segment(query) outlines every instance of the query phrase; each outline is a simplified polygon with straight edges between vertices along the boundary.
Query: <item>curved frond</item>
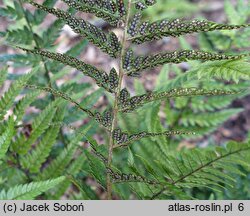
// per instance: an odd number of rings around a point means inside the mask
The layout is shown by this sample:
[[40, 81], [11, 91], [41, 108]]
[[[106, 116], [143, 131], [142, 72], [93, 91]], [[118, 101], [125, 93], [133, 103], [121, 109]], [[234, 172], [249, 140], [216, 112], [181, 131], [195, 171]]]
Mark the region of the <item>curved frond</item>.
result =
[[179, 89], [173, 89], [169, 91], [161, 92], [153, 92], [145, 94], [139, 96], [135, 96], [130, 98], [126, 98], [126, 100], [120, 100], [119, 105], [120, 111], [125, 112], [130, 112], [142, 106], [147, 103], [154, 101], [160, 100], [166, 98], [172, 98], [183, 97], [200, 96], [202, 95], [207, 96], [228, 95], [239, 93], [235, 91], [218, 90], [220, 89], [210, 90], [194, 88], [181, 88]]
[[183, 51], [168, 52], [151, 55], [144, 57], [137, 57], [129, 69], [126, 73], [131, 76], [138, 75], [139, 72], [146, 69], [152, 68], [168, 63], [178, 63], [185, 62], [189, 60], [213, 61], [232, 60], [236, 60], [241, 59], [250, 55], [250, 54], [231, 55], [221, 54], [212, 53], [203, 51], [187, 50], [181, 50]]
[[23, 76], [14, 82], [12, 84], [8, 90], [4, 93], [0, 99], [0, 119], [1, 121], [4, 117], [4, 116], [8, 110], [9, 109], [10, 109], [14, 102], [15, 98], [19, 95], [21, 90], [22, 90], [23, 86], [31, 77], [37, 69], [32, 72]]
[[66, 179], [62, 176], [57, 178], [44, 181], [32, 182], [27, 184], [19, 185], [16, 186], [7, 190], [8, 191], [2, 190], [0, 193], [0, 200], [31, 200], [33, 199], [44, 192], [52, 188]]
[[141, 44], [145, 42], [156, 40], [158, 40], [164, 37], [170, 37], [168, 36], [177, 37], [187, 34], [199, 32], [209, 32], [219, 30], [227, 30], [238, 29], [248, 27], [250, 26], [250, 24], [236, 25], [223, 24], [219, 24], [214, 22], [210, 22], [205, 20], [197, 20], [187, 21], [179, 19], [170, 20], [162, 19], [164, 20], [157, 21], [147, 25], [145, 31], [143, 31], [142, 35], [139, 34], [130, 38], [132, 42], [137, 44]]
[[52, 14], [56, 16], [57, 18], [62, 20], [70, 26], [74, 32], [84, 37], [85, 37], [92, 43], [98, 47], [104, 52], [108, 54], [112, 57], [116, 57], [120, 48], [120, 46], [118, 40], [117, 40], [115, 45], [110, 37], [100, 29], [94, 25], [82, 19], [78, 19], [74, 17], [69, 13], [58, 9], [52, 8], [47, 7], [43, 5], [41, 5], [30, 0], [29, 1], [29, 3], [38, 8], [44, 11]]
[[[243, 174], [236, 168], [234, 168], [235, 165], [240, 164], [249, 168], [249, 164], [242, 160], [242, 156], [250, 150], [250, 146], [249, 143], [240, 143], [242, 144], [235, 143], [231, 143], [224, 147], [218, 147], [214, 150], [207, 150], [203, 151], [200, 149], [192, 150], [191, 152], [187, 152], [183, 154], [178, 158], [172, 156], [167, 158], [166, 163], [160, 162], [158, 163], [164, 171], [166, 176], [169, 176], [164, 180], [169, 183], [151, 197], [151, 199], [155, 199], [160, 197], [166, 191], [168, 191], [168, 184], [170, 184], [182, 189], [188, 188], [199, 187], [208, 187], [214, 190], [220, 190], [224, 184], [231, 184], [234, 182], [234, 178], [230, 178], [230, 174]], [[223, 169], [224, 171], [220, 170]]]
[[68, 0], [62, 0], [66, 3], [71, 7], [83, 12], [88, 13], [94, 14], [95, 16], [103, 19], [110, 24], [116, 27], [120, 19], [115, 13], [117, 9], [116, 4], [112, 1], [99, 1], [94, 3], [90, 1], [86, 1], [74, 0], [76, 1]]

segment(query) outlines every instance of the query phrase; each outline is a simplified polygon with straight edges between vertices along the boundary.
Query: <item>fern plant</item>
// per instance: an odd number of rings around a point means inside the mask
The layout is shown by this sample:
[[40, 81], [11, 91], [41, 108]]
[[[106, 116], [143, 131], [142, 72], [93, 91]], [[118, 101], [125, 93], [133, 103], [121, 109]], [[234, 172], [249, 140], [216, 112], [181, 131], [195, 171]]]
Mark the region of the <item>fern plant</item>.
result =
[[[193, 198], [190, 189], [204, 187], [217, 191], [227, 187], [233, 187], [235, 179], [230, 174], [243, 174], [234, 165], [240, 165], [249, 170], [249, 157], [250, 143], [230, 143], [226, 146], [222, 147], [177, 151], [170, 141], [179, 142], [181, 138], [192, 137], [210, 132], [219, 124], [230, 116], [241, 111], [240, 109], [194, 116], [191, 110], [206, 110], [213, 111], [228, 104], [224, 98], [229, 97], [234, 98], [245, 95], [248, 86], [244, 85], [236, 86], [219, 84], [218, 79], [237, 82], [250, 79], [249, 64], [246, 60], [249, 56], [247, 52], [239, 54], [215, 53], [208, 51], [188, 49], [148, 54], [144, 56], [135, 52], [135, 46], [169, 37], [179, 37], [187, 34], [248, 28], [250, 24], [221, 24], [204, 20], [164, 19], [152, 22], [144, 20], [142, 14], [156, 3], [156, 0], [134, 1], [114, 0], [98, 1], [62, 0], [70, 7], [67, 11], [52, 7], [56, 1], [46, 1], [42, 4], [29, 0], [26, 1], [37, 9], [34, 15], [24, 9], [22, 0], [15, 4], [17, 18], [24, 16], [29, 29], [23, 29], [24, 34], [31, 33], [29, 40], [20, 42], [15, 37], [18, 31], [2, 33], [8, 43], [17, 49], [25, 51], [28, 55], [8, 56], [2, 57], [2, 61], [26, 59], [30, 63], [39, 56], [46, 73], [47, 84], [37, 83], [34, 79], [28, 82], [28, 74], [1, 98], [3, 110], [1, 117], [4, 125], [8, 125], [7, 129], [1, 131], [3, 142], [0, 155], [11, 154], [22, 172], [30, 180], [38, 181], [29, 185], [17, 186], [0, 193], [0, 197], [11, 199], [27, 197], [25, 193], [30, 193], [29, 197], [33, 198], [48, 189], [54, 187], [52, 192], [48, 192], [44, 195], [57, 199], [61, 197], [72, 182], [78, 189], [83, 199], [97, 199], [96, 195], [92, 188], [76, 177], [80, 170], [84, 169], [83, 175], [92, 176], [95, 180], [106, 192], [106, 199], [118, 197], [124, 199], [134, 198], [143, 199], [186, 199]], [[32, 26], [37, 13], [41, 18], [38, 22], [39, 25], [47, 12], [58, 18], [58, 28], [62, 27], [63, 23], [69, 25], [74, 32], [88, 41], [110, 57], [118, 61], [118, 66], [107, 72], [76, 58], [80, 50], [64, 53], [58, 53], [49, 49], [49, 44], [43, 42], [50, 38], [44, 33], [42, 38], [34, 33]], [[78, 103], [80, 90], [73, 90], [75, 84], [58, 87], [55, 82], [56, 78], [50, 77], [49, 69], [54, 71], [54, 77], [60, 77], [61, 64], [72, 67], [93, 80], [108, 97], [111, 103], [104, 109], [96, 110], [90, 97], [90, 105], [86, 99]], [[51, 161], [53, 147], [64, 121], [71, 117], [71, 110], [76, 119], [65, 122], [72, 123], [78, 118], [90, 119], [84, 130], [80, 129], [60, 153]], [[38, 116], [33, 119], [32, 130], [28, 137], [14, 129], [21, 127], [17, 122], [22, 118], [25, 109], [42, 91], [53, 96]], [[166, 67], [159, 76], [155, 90], [146, 92], [138, 80], [148, 70], [166, 64], [172, 64], [179, 76], [169, 81]], [[120, 28], [123, 33], [121, 39], [112, 31], [105, 31], [88, 21], [77, 16], [77, 11], [91, 14], [105, 21], [111, 26]], [[25, 87], [26, 91], [32, 90], [14, 108], [13, 115], [18, 120], [5, 120], [6, 111], [10, 109], [16, 96]], [[89, 132], [92, 125], [99, 125], [108, 138], [102, 146], [98, 143]], [[194, 68], [182, 75], [174, 64], [190, 61]], [[136, 79], [137, 95], [132, 95], [124, 84], [124, 79]], [[163, 100], [167, 102], [166, 111], [167, 119], [164, 125], [158, 115]], [[77, 144], [81, 139], [89, 141], [89, 149], [78, 148]], [[13, 8], [7, 7], [0, 12], [13, 18]], [[74, 107], [67, 111], [65, 101]], [[198, 102], [205, 100], [209, 101], [205, 107]], [[170, 105], [174, 99], [176, 111]], [[54, 186], [57, 182], [61, 182], [58, 188]], [[16, 196], [11, 190], [18, 191]], [[215, 80], [210, 83], [207, 78]], [[49, 178], [55, 178], [51, 183]], [[27, 186], [31, 191], [25, 190]], [[52, 60], [48, 64], [47, 59]], [[185, 108], [181, 112], [177, 110]], [[77, 153], [77, 149], [83, 151]]]

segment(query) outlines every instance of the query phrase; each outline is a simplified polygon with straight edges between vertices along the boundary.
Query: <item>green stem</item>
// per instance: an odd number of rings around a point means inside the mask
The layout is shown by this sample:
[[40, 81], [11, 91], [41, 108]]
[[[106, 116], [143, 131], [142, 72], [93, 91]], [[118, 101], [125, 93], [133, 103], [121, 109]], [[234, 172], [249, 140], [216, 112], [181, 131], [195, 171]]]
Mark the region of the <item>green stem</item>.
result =
[[[120, 60], [119, 69], [119, 76], [118, 78], [119, 82], [118, 86], [116, 90], [114, 103], [113, 110], [113, 119], [110, 133], [108, 151], [108, 159], [107, 168], [111, 168], [112, 164], [112, 160], [114, 144], [114, 141], [112, 136], [113, 132], [117, 126], [119, 109], [118, 108], [118, 102], [119, 94], [121, 90], [123, 78], [124, 77], [123, 64], [123, 60], [126, 50], [126, 45], [128, 36], [127, 35], [127, 31], [129, 20], [132, 1], [133, 0], [128, 0], [127, 10], [127, 14], [126, 14], [123, 32], [123, 36], [121, 44], [122, 46], [120, 57], [119, 62]], [[108, 200], [112, 199], [112, 186], [111, 177], [109, 173], [107, 171], [107, 198]]]
[[[32, 26], [26, 14], [24, 9], [22, 0], [18, 0], [20, 5], [25, 18], [27, 24], [29, 29], [32, 34], [33, 39], [37, 48], [40, 49], [41, 49], [40, 44], [39, 46], [39, 42], [35, 36], [35, 34], [33, 30]], [[47, 80], [48, 85], [51, 89], [52, 87], [52, 85], [49, 73], [48, 66], [47, 68], [46, 62], [44, 58], [45, 57], [41, 57], [41, 59], [43, 63], [45, 71], [45, 76]], [[60, 130], [60, 135], [62, 139], [62, 140], [65, 144], [67, 143], [65, 139], [64, 138], [63, 132], [61, 128]], [[54, 100], [55, 99], [53, 95], [52, 96], [52, 100]], [[55, 85], [56, 87], [56, 84]]]
[[[33, 39], [37, 48], [40, 49], [41, 49], [41, 48], [37, 39], [36, 40], [35, 34], [33, 30], [32, 26], [27, 16], [23, 7], [23, 3], [22, 0], [18, 0], [23, 12], [26, 22], [31, 33], [32, 33]], [[45, 72], [45, 76], [47, 80], [49, 87], [52, 87], [51, 80], [50, 81], [49, 71], [44, 58], [42, 56], [41, 58], [44, 66]]]

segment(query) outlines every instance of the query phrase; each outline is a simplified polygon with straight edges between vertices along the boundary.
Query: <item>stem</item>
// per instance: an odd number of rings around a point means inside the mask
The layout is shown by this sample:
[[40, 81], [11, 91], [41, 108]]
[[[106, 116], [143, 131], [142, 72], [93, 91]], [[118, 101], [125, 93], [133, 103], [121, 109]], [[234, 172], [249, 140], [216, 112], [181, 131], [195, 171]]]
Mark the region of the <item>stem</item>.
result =
[[[40, 49], [41, 49], [40, 44], [39, 46], [39, 42], [35, 36], [35, 34], [33, 30], [32, 26], [27, 16], [23, 7], [23, 3], [22, 0], [18, 0], [19, 3], [23, 12], [25, 19], [29, 29], [32, 34], [33, 39], [37, 48]], [[52, 87], [52, 85], [50, 77], [48, 68], [46, 64], [46, 62], [44, 58], [45, 57], [41, 57], [41, 59], [43, 63], [45, 71], [45, 76], [47, 80], [48, 85], [51, 89]], [[65, 139], [64, 138], [62, 129], [60, 129], [60, 135], [62, 139], [65, 144], [67, 143]], [[52, 100], [54, 100], [55, 99], [53, 95], [52, 96]], [[55, 87], [57, 87], [56, 83], [54, 83]]]
[[[23, 7], [22, 0], [18, 0], [24, 15], [26, 22], [31, 33], [32, 33], [33, 39], [37, 48], [40, 49], [42, 48], [40, 46], [39, 43], [34, 35], [35, 35], [35, 34], [32, 27], [31, 23], [30, 23], [28, 18]], [[49, 87], [52, 87], [51, 80], [50, 81], [49, 71], [45, 62], [45, 60], [42, 56], [41, 58], [44, 66], [45, 72], [45, 76], [47, 80]]]
[[[119, 61], [119, 74], [118, 81], [119, 83], [115, 93], [115, 97], [113, 109], [113, 119], [110, 133], [108, 151], [108, 159], [107, 168], [111, 168], [112, 163], [113, 149], [114, 145], [114, 141], [112, 136], [113, 132], [117, 126], [118, 118], [118, 111], [119, 113], [118, 106], [118, 102], [119, 94], [121, 90], [123, 78], [124, 77], [123, 66], [123, 60], [126, 50], [126, 44], [128, 36], [127, 35], [127, 31], [129, 20], [132, 1], [133, 0], [128, 0], [127, 11], [127, 13], [125, 19], [123, 34], [122, 42], [121, 43], [122, 47], [120, 56]], [[110, 200], [112, 199], [112, 186], [111, 177], [109, 173], [107, 173], [107, 199]]]

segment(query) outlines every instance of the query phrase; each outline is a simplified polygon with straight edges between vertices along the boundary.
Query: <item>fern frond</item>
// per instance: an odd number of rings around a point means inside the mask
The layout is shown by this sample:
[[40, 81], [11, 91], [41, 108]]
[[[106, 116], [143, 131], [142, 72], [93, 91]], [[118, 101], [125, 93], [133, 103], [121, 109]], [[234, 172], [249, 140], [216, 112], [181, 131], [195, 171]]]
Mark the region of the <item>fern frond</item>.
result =
[[29, 50], [24, 48], [18, 47], [21, 49], [29, 53], [31, 53], [46, 57], [62, 63], [64, 64], [72, 67], [75, 68], [83, 73], [83, 74], [88, 76], [95, 80], [97, 85], [104, 88], [110, 92], [113, 92], [113, 90], [111, 90], [107, 84], [108, 76], [106, 72], [102, 71], [99, 70], [91, 65], [85, 63], [71, 56], [65, 55], [67, 54], [53, 53], [48, 51], [40, 50]]
[[108, 110], [102, 114], [98, 112], [97, 111], [94, 115], [95, 120], [104, 127], [110, 130], [112, 123], [113, 115], [112, 117], [112, 112], [109, 110]]
[[192, 70], [192, 71], [196, 71], [199, 79], [206, 79], [215, 78], [229, 81], [233, 81], [237, 83], [241, 80], [249, 80], [250, 78], [250, 73], [249, 71], [250, 63], [238, 60], [234, 61], [222, 61], [210, 62], [204, 63], [197, 67]]
[[0, 120], [2, 120], [7, 111], [11, 108], [15, 99], [21, 91], [23, 87], [23, 86], [31, 77], [36, 71], [37, 71], [38, 67], [31, 72], [23, 76], [17, 80], [13, 83], [12, 84], [10, 88], [4, 94], [0, 99]]
[[[181, 158], [177, 159], [176, 157], [168, 157], [167, 164], [160, 163], [162, 168], [164, 167], [165, 172], [167, 176], [171, 176], [171, 179], [166, 179], [170, 184], [183, 189], [189, 187], [209, 187], [214, 190], [217, 190], [225, 184], [231, 184], [234, 179], [230, 177], [230, 173], [235, 173], [239, 174], [238, 169], [235, 169], [234, 166], [243, 162], [245, 167], [250, 165], [241, 159], [242, 155], [250, 150], [250, 146], [249, 143], [242, 144], [234, 143], [230, 143], [225, 147], [218, 147], [214, 150], [201, 151], [197, 149], [191, 151], [191, 153], [182, 154]], [[161, 190], [153, 195], [151, 199], [155, 199], [169, 189], [165, 185]], [[225, 179], [231, 181], [231, 183], [225, 181]], [[221, 167], [225, 171], [223, 172], [221, 171]]]
[[194, 132], [182, 131], [168, 131], [156, 133], [144, 132], [137, 133], [130, 135], [121, 131], [120, 129], [115, 129], [113, 133], [113, 138], [117, 143], [113, 148], [123, 147], [127, 147], [127, 146], [135, 141], [142, 140], [140, 139], [152, 137], [163, 136], [168, 137], [176, 135], [188, 135], [195, 134]]
[[64, 24], [63, 21], [59, 20], [56, 20], [51, 24], [50, 25], [46, 31], [44, 31], [41, 37], [40, 47], [46, 48], [50, 48], [56, 40], [60, 35], [61, 29], [62, 29]]
[[62, 176], [57, 178], [44, 181], [32, 182], [27, 184], [15, 186], [16, 187], [11, 188], [7, 191], [3, 190], [0, 192], [0, 200], [31, 200], [33, 199], [44, 192], [52, 188], [66, 179]]
[[111, 169], [107, 169], [107, 171], [110, 175], [113, 181], [113, 183], [120, 183], [133, 182], [137, 182], [149, 184], [155, 185], [160, 184], [160, 183], [153, 180], [150, 180], [143, 176], [140, 176], [132, 174], [119, 173], [114, 171]]
[[184, 114], [181, 120], [181, 123], [185, 126], [193, 126], [197, 125], [201, 127], [205, 127], [214, 126], [220, 125], [222, 123], [226, 120], [233, 115], [237, 114], [243, 110], [241, 109], [226, 109], [228, 110], [224, 110], [215, 112], [208, 112], [196, 114], [190, 113], [189, 112]]
[[21, 121], [24, 115], [26, 109], [36, 98], [39, 94], [39, 92], [31, 92], [33, 93], [26, 94], [22, 99], [18, 101], [14, 108], [13, 112], [16, 118], [15, 120], [16, 122]]
[[79, 103], [74, 100], [68, 95], [67, 94], [60, 91], [52, 88], [50, 87], [45, 87], [33, 85], [24, 85], [27, 87], [31, 89], [36, 89], [50, 93], [57, 97], [59, 97], [65, 100], [70, 102], [76, 106], [77, 108], [86, 113], [91, 117], [94, 117], [94, 114], [88, 109], [83, 108]]
[[[20, 161], [21, 165], [24, 169], [28, 169], [31, 173], [37, 173], [42, 165], [48, 157], [53, 145], [55, 142], [57, 137], [60, 130], [60, 125], [58, 124], [57, 126], [49, 127], [46, 131], [44, 135], [34, 149], [31, 150], [28, 154], [20, 156]], [[62, 106], [56, 113], [52, 121], [55, 122], [60, 122], [63, 120], [64, 116], [65, 106]]]
[[99, 1], [94, 3], [90, 1], [82, 1], [78, 0], [74, 1], [68, 0], [62, 0], [66, 3], [71, 7], [72, 7], [80, 11], [93, 14], [97, 17], [101, 18], [113, 26], [117, 26], [118, 23], [120, 19], [115, 13], [117, 8], [116, 9], [116, 4], [112, 1]]
[[4, 158], [6, 153], [7, 152], [14, 134], [14, 120], [11, 118], [7, 120], [7, 124], [6, 125], [5, 130], [0, 136], [0, 160]]
[[17, 44], [30, 45], [32, 44], [33, 36], [31, 32], [29, 30], [27, 26], [24, 26], [23, 28], [12, 30], [7, 30], [6, 33], [5, 31], [3, 36], [6, 38], [6, 41]]
[[226, 91], [217, 89], [213, 90], [200, 89], [196, 88], [182, 88], [178, 89], [173, 89], [169, 91], [161, 92], [153, 92], [145, 94], [139, 96], [135, 96], [130, 98], [120, 99], [119, 103], [119, 107], [120, 111], [125, 112], [130, 112], [138, 108], [147, 103], [165, 98], [173, 98], [187, 96], [187, 97], [194, 96], [198, 96], [205, 95], [209, 96], [224, 95], [236, 94], [238, 92], [232, 91]]
[[[85, 157], [82, 155], [78, 155], [78, 156], [70, 165], [67, 169], [67, 175], [70, 175], [72, 177], [77, 175], [80, 171], [82, 167], [86, 161], [86, 157]], [[68, 178], [60, 184], [54, 189], [52, 197], [56, 200], [60, 199], [65, 193], [68, 188], [69, 188], [72, 183], [71, 179], [69, 178], [68, 180]]]
[[120, 48], [120, 45], [112, 46], [113, 44], [109, 37], [101, 30], [92, 24], [82, 19], [81, 20], [74, 17], [69, 13], [58, 9], [46, 7], [46, 6], [38, 4], [30, 0], [29, 1], [29, 3], [41, 10], [45, 11], [54, 15], [59, 19], [63, 20], [66, 23], [71, 27], [73, 31], [82, 36], [85, 37], [92, 43], [98, 47], [103, 51], [108, 54], [112, 57], [116, 57]]
[[0, 14], [2, 17], [6, 17], [10, 19], [20, 20], [23, 16], [23, 15], [22, 11], [20, 14], [20, 5], [15, 2], [14, 3], [14, 7], [7, 5], [9, 6], [4, 7], [0, 7]]
[[238, 98], [244, 97], [245, 94], [247, 94], [247, 92], [244, 94], [230, 95], [223, 97], [214, 97], [206, 98], [205, 100], [200, 98], [192, 98], [192, 100], [190, 104], [190, 106], [194, 112], [198, 113], [199, 112], [211, 111], [215, 111], [220, 109], [228, 107], [232, 102], [233, 101]]
[[117, 7], [120, 17], [124, 18], [123, 17], [127, 14], [127, 6], [126, 8], [124, 0], [116, 0]]
[[94, 155], [86, 151], [85, 153], [88, 161], [88, 173], [95, 178], [95, 179], [104, 189], [106, 186], [106, 175], [105, 177], [106, 171], [106, 167], [102, 160], [99, 159], [101, 158], [97, 158], [96, 155]]
[[81, 180], [82, 179], [77, 179], [77, 178], [71, 175], [67, 176], [69, 180], [74, 186], [78, 188], [79, 192], [79, 193], [76, 192], [72, 194], [70, 194], [70, 197], [75, 200], [99, 200], [99, 198], [92, 187], [86, 184], [83, 184]]
[[16, 139], [12, 146], [15, 151], [22, 155], [26, 154], [30, 149], [32, 144], [41, 136], [48, 127], [54, 116], [56, 111], [56, 106], [61, 103], [60, 102], [59, 100], [55, 100], [46, 107], [35, 119], [32, 124], [32, 130], [30, 136], [27, 138], [22, 132]]
[[70, 163], [77, 148], [78, 148], [78, 144], [82, 139], [82, 133], [86, 134], [92, 125], [90, 124], [80, 132], [76, 134], [76, 135], [62, 152], [42, 171], [38, 177], [38, 179], [46, 179], [50, 177], [57, 177], [61, 175]]
[[168, 37], [170, 36], [174, 37], [178, 37], [182, 35], [199, 32], [209, 32], [219, 30], [229, 30], [236, 29], [245, 28], [250, 26], [250, 24], [238, 25], [218, 24], [218, 23], [202, 20], [184, 21], [180, 19], [170, 20], [170, 21], [163, 19], [164, 20], [157, 21], [148, 25], [147, 26], [145, 30], [142, 35], [137, 34], [139, 35], [134, 36], [129, 39], [132, 42], [136, 44], [141, 44], [145, 42], [156, 40], [158, 40], [164, 37]]
[[138, 57], [134, 60], [134, 64], [131, 67], [131, 69], [127, 70], [127, 74], [131, 76], [131, 75], [138, 74], [140, 70], [141, 71], [149, 68], [153, 68], [166, 63], [179, 63], [184, 62], [190, 60], [212, 61], [225, 60], [234, 60], [241, 59], [250, 55], [250, 54], [232, 55], [219, 54], [202, 51], [188, 50], [183, 50], [181, 51], [169, 52], [161, 53], [144, 57]]
[[6, 79], [8, 71], [8, 67], [5, 67], [1, 69], [0, 72], [0, 86], [2, 86]]
[[[66, 52], [65, 53], [66, 55], [71, 56], [76, 58], [78, 56], [84, 51], [88, 44], [88, 42], [87, 40], [83, 40], [78, 43], [77, 43], [73, 46]], [[54, 75], [51, 79], [54, 80], [52, 79], [56, 80], [57, 76], [57, 75], [64, 67], [63, 63], [62, 63], [56, 61], [52, 61], [54, 62], [49, 62], [47, 63], [49, 71], [53, 71]]]

